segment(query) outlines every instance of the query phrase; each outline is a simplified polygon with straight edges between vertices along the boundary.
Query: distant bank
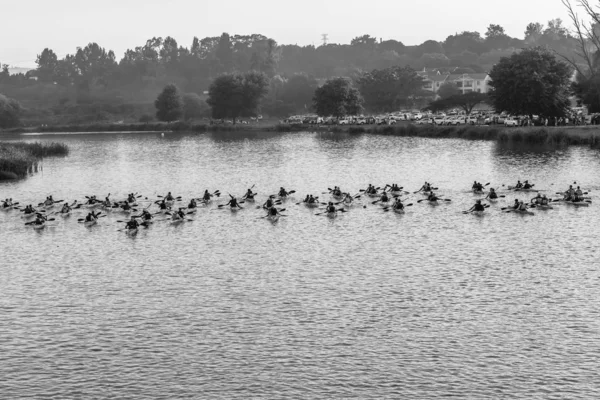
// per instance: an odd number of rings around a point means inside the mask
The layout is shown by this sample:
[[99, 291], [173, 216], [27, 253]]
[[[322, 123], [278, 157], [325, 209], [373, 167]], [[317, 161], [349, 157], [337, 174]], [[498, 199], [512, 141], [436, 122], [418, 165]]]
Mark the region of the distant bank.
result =
[[372, 134], [416, 137], [439, 138], [459, 138], [471, 140], [496, 140], [502, 142], [549, 145], [587, 145], [600, 148], [600, 126], [534, 127], [510, 128], [499, 126], [442, 126], [414, 125], [409, 123], [385, 126], [365, 125], [358, 126], [298, 125], [285, 124], [274, 122], [265, 122], [257, 124], [217, 125], [176, 122], [169, 123], [98, 124], [78, 125], [61, 125], [10, 129], [0, 132], [0, 139], [3, 134], [40, 133], [56, 133], [63, 132], [70, 133], [81, 132], [85, 133], [122, 132], [194, 132], [198, 133], [215, 132], [299, 132], [304, 131], [355, 134]]

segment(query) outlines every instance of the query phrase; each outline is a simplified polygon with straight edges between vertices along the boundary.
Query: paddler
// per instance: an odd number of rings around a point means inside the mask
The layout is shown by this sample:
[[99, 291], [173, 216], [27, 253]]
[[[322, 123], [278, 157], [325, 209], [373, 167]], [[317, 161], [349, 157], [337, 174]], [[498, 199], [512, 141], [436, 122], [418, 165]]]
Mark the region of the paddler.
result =
[[160, 210], [166, 210], [170, 208], [167, 205], [165, 200], [163, 199], [164, 200], [160, 201], [158, 205], [159, 205]]
[[431, 191], [428, 196], [427, 199], [428, 201], [433, 202], [439, 200], [439, 199], [435, 194], [433, 191]]
[[328, 213], [332, 213], [336, 212], [336, 209], [333, 203], [331, 202], [330, 201], [326, 208], [326, 212]]
[[68, 203], [64, 203], [60, 212], [60, 213], [65, 214], [69, 213], [72, 209]]
[[385, 203], [389, 201], [389, 198], [386, 192], [383, 192], [380, 198], [380, 202]]
[[264, 203], [262, 207], [265, 209], [269, 209], [274, 206], [274, 202], [272, 198], [273, 197], [269, 197], [265, 203]]
[[23, 209], [24, 214], [30, 214], [35, 213], [35, 209], [33, 208], [31, 204], [29, 205], [27, 205], [24, 210]]
[[280, 187], [280, 189], [278, 193], [278, 196], [281, 197], [287, 197], [289, 193], [282, 187]]
[[12, 200], [13, 199], [5, 199], [2, 205], [3, 208], [8, 208], [12, 206], [13, 205]]
[[475, 204], [472, 208], [468, 210], [468, 212], [472, 212], [474, 211], [478, 212], [485, 211], [485, 207], [481, 202], [481, 200], [477, 200]]
[[177, 220], [184, 219], [185, 217], [185, 213], [184, 213], [182, 208], [178, 208], [180, 209], [172, 215], [172, 220]]
[[497, 193], [496, 193], [494, 188], [490, 188], [490, 191], [486, 197], [486, 199], [497, 199], [498, 197]]
[[529, 189], [533, 188], [534, 185], [533, 184], [529, 184], [528, 180], [527, 179], [523, 185], [523, 189]]
[[187, 207], [189, 209], [193, 209], [197, 208], [197, 204], [195, 200], [195, 199], [192, 198], [189, 203]]
[[141, 218], [144, 222], [149, 221], [153, 219], [153, 215], [147, 210], [143, 210], [141, 215], [137, 218]]
[[402, 189], [397, 185], [399, 184], [393, 183], [390, 188], [390, 191], [397, 192], [401, 191]]
[[515, 186], [516, 189], [519, 189], [523, 187], [523, 185], [519, 179], [517, 183]]
[[369, 184], [366, 190], [365, 189], [365, 193], [370, 194], [374, 194], [376, 193], [376, 189], [374, 188], [372, 184]]
[[431, 184], [427, 182], [426, 181], [419, 191], [427, 192], [431, 192], [432, 190]]
[[35, 225], [43, 225], [47, 220], [47, 218], [43, 215], [39, 213], [37, 213], [36, 218], [33, 223]]
[[404, 208], [404, 206], [400, 198], [398, 198], [400, 197], [396, 198], [392, 206], [393, 209], [396, 210], [403, 210]]
[[225, 205], [230, 205], [230, 208], [234, 209], [232, 208], [238, 207], [240, 209], [244, 208], [242, 207], [238, 204], [238, 203], [237, 199], [235, 197], [231, 196], [231, 198], [229, 202]]
[[130, 202], [124, 202], [121, 206], [122, 210], [124, 211], [128, 211], [132, 209], [132, 208], [129, 203]]
[[134, 193], [129, 193], [131, 194], [128, 194], [127, 202], [130, 203], [134, 203], [136, 202], [136, 198]]
[[345, 195], [342, 201], [343, 202], [349, 204], [353, 202], [354, 200], [353, 195], [352, 197], [349, 193], [345, 193]]
[[583, 192], [580, 187], [579, 185], [575, 191], [575, 194], [580, 197], [584, 196], [583, 195]]
[[513, 210], [518, 210], [520, 205], [518, 198], [517, 200], [516, 198], [512, 207]]
[[522, 201], [521, 202], [520, 200], [519, 205], [517, 209], [519, 211], [527, 211], [527, 207], [528, 208], [526, 204]]
[[90, 222], [94, 221], [98, 219], [99, 213], [97, 214], [93, 211], [89, 213], [88, 214], [85, 219], [86, 222]]
[[541, 201], [540, 205], [549, 205], [549, 200], [546, 195], [543, 195]]
[[307, 203], [312, 204], [316, 203], [317, 201], [317, 199], [311, 194], [308, 198]]
[[257, 193], [253, 193], [252, 189], [248, 189], [245, 195], [244, 196], [245, 199], [252, 200], [256, 194]]
[[279, 211], [276, 207], [272, 206], [268, 208], [268, 212], [267, 216], [275, 216], [280, 215]]
[[174, 199], [174, 198], [171, 193], [172, 192], [168, 192], [167, 196], [165, 198], [166, 201], [173, 201]]
[[53, 202], [52, 196], [48, 196], [44, 202], [44, 206], [50, 206], [54, 204], [54, 200]]
[[126, 224], [126, 229], [133, 230], [138, 228], [139, 227], [139, 223], [138, 222], [134, 216], [132, 216], [130, 220]]
[[532, 198], [530, 202], [533, 204], [541, 204], [542, 199], [542, 195], [538, 192], [536, 197]]

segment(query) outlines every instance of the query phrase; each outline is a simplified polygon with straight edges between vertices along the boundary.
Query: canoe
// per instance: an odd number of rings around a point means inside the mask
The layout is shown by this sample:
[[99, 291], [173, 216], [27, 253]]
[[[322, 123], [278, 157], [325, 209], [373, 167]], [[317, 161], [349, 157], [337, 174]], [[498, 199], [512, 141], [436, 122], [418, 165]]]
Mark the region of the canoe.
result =
[[485, 191], [481, 190], [472, 189], [472, 193], [479, 195], [483, 195], [485, 193], [483, 192]]
[[390, 194], [393, 196], [398, 196], [403, 194], [403, 191], [401, 190], [397, 191], [390, 191]]

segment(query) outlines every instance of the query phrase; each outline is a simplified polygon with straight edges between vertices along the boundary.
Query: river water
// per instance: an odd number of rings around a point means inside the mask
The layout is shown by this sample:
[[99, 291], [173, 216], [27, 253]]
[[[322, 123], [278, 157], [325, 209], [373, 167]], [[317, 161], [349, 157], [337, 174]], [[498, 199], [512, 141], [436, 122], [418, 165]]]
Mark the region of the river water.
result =
[[[411, 194], [406, 215], [386, 213], [368, 201], [333, 219], [313, 215], [317, 211], [285, 202], [287, 216], [274, 223], [260, 218], [264, 214], [251, 205], [235, 213], [213, 206], [200, 210], [194, 221], [175, 226], [160, 221], [132, 237], [118, 231], [120, 215], [110, 215], [88, 229], [77, 222], [84, 212], [37, 231], [24, 226], [17, 212], [0, 213], [0, 398], [134, 398], [204, 398], [215, 399], [282, 398], [404, 398], [408, 399], [465, 398], [587, 399], [600, 397], [600, 258], [596, 249], [600, 232], [598, 208], [563, 205], [528, 216], [503, 213], [499, 211], [516, 197], [501, 187], [527, 178], [550, 195], [576, 181], [593, 195], [600, 189], [600, 153], [583, 147], [513, 150], [492, 142], [317, 133], [271, 134], [135, 134], [24, 136], [17, 140], [66, 142], [72, 150], [68, 157], [44, 159], [42, 172], [16, 183], [0, 183], [0, 196], [36, 204], [52, 193], [55, 199], [84, 200], [84, 195], [112, 196], [115, 200], [135, 191], [152, 200], [169, 191], [188, 199], [210, 189], [241, 196], [252, 184], [262, 200], [282, 187], [298, 191], [296, 201], [308, 193], [320, 194], [334, 185], [355, 192], [366, 186], [396, 182], [413, 192], [429, 180], [449, 202], [436, 207], [416, 202], [423, 197]], [[492, 206], [485, 217], [461, 214], [478, 198], [467, 191], [474, 179], [498, 187], [507, 198]]]

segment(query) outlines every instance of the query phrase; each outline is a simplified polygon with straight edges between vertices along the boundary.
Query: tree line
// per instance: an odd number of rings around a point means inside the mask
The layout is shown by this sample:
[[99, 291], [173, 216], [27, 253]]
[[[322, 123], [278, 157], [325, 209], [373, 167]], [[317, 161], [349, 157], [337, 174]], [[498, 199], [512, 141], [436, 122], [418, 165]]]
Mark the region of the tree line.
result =
[[[226, 79], [245, 80], [244, 75], [253, 72], [265, 77], [260, 83], [268, 85], [261, 93], [260, 105], [263, 113], [277, 117], [314, 109], [314, 95], [325, 80], [341, 76], [359, 91], [363, 106], [370, 111], [383, 112], [431, 102], [420, 86], [422, 81], [415, 72], [424, 68], [437, 68], [446, 72], [464, 73], [489, 71], [503, 59], [509, 58], [520, 49], [542, 47], [567, 59], [577, 59], [579, 36], [569, 32], [559, 18], [543, 24], [534, 21], [526, 27], [523, 39], [509, 37], [500, 25], [491, 24], [484, 34], [467, 31], [448, 36], [443, 42], [429, 40], [417, 46], [407, 46], [396, 40], [381, 40], [368, 35], [357, 36], [348, 44], [330, 44], [319, 46], [280, 45], [274, 39], [258, 34], [233, 36], [225, 33], [218, 37], [194, 38], [189, 48], [182, 46], [172, 37], [148, 39], [144, 45], [128, 50], [119, 61], [114, 53], [93, 42], [60, 59], [51, 49], [44, 49], [37, 57], [37, 68], [26, 75], [8, 75], [6, 66], [0, 73], [0, 92], [22, 103], [26, 112], [38, 112], [41, 118], [69, 114], [86, 113], [86, 118], [109, 119], [114, 115], [129, 117], [143, 113], [146, 119], [153, 118], [152, 104], [165, 85], [173, 83], [180, 90], [182, 103], [187, 99], [187, 113], [182, 111], [182, 116], [209, 115], [215, 110], [215, 104], [207, 105], [204, 94], [215, 81]], [[586, 74], [578, 73], [580, 86], [584, 88], [594, 79], [583, 78]], [[248, 114], [248, 106], [239, 106], [239, 112]], [[578, 94], [586, 98], [581, 88]]]

